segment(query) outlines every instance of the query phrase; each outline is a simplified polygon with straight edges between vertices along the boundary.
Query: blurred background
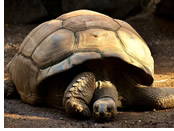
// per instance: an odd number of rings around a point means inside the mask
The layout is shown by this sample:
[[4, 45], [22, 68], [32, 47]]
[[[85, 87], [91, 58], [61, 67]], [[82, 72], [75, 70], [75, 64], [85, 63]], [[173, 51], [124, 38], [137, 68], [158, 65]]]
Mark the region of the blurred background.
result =
[[6, 0], [4, 1], [5, 17], [5, 24], [23, 24], [40, 23], [47, 20], [56, 18], [58, 16], [64, 13], [75, 10], [80, 9], [88, 9], [100, 12], [110, 16], [114, 18], [123, 19], [133, 16], [143, 11], [148, 11], [146, 10], [153, 12], [158, 15], [164, 16], [170, 19], [174, 19], [174, 1], [172, 0]]

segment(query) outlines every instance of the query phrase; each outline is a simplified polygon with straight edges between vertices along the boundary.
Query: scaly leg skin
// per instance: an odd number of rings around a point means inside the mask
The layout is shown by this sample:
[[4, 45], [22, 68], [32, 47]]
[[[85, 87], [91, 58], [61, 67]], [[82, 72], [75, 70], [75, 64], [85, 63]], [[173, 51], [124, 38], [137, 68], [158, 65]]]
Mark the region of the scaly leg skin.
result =
[[137, 84], [136, 88], [136, 92], [135, 90], [133, 97], [134, 95], [134, 106], [135, 104], [138, 108], [151, 109], [161, 109], [174, 108], [174, 88], [160, 87], [162, 88], [154, 87], [149, 87], [141, 85], [139, 85]]
[[63, 103], [65, 110], [69, 115], [79, 118], [85, 119], [90, 117], [91, 115], [90, 111], [88, 107], [91, 101], [96, 87], [96, 83], [95, 76], [90, 72], [85, 72], [74, 78], [74, 79], [67, 88], [64, 94]]
[[117, 111], [118, 94], [118, 93], [115, 86], [110, 82], [108, 81], [99, 81], [98, 84], [97, 88], [95, 92], [94, 97], [95, 101], [93, 105], [93, 113], [94, 117], [98, 120], [110, 120], [114, 119]]
[[9, 79], [7, 80], [5, 80], [4, 83], [4, 98], [19, 98], [19, 95], [17, 91], [14, 83]]

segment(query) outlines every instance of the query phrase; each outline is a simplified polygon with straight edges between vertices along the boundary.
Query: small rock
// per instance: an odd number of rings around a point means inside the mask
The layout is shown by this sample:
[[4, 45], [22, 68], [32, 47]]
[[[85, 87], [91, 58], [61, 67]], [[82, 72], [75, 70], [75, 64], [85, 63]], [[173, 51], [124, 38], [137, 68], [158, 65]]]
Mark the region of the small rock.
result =
[[63, 118], [61, 117], [58, 119], [63, 120]]
[[134, 125], [136, 123], [133, 122], [130, 124]]
[[156, 110], [157, 109], [153, 109], [154, 113]]
[[143, 121], [139, 120], [138, 120], [139, 123]]

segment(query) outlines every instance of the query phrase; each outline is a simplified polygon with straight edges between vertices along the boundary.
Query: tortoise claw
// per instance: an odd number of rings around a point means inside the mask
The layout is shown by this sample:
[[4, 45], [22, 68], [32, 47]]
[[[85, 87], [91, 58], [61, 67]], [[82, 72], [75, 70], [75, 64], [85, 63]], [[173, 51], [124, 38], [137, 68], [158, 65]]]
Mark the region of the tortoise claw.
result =
[[90, 118], [91, 114], [91, 113], [88, 107], [83, 101], [77, 99], [71, 98], [73, 99], [68, 99], [65, 104], [65, 109], [68, 114], [74, 117], [85, 119], [86, 119]]

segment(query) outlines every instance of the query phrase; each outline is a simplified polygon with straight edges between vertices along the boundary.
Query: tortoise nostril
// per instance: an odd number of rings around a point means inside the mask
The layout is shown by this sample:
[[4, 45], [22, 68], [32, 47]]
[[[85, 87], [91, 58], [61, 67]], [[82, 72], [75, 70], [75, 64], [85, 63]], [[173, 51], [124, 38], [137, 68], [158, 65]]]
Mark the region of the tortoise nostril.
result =
[[100, 107], [99, 112], [100, 116], [104, 116], [105, 112], [105, 109], [106, 105], [105, 104], [101, 104]]
[[95, 111], [98, 111], [99, 107], [97, 106], [95, 106]]
[[108, 106], [107, 109], [108, 112], [111, 112], [112, 108], [111, 106]]

